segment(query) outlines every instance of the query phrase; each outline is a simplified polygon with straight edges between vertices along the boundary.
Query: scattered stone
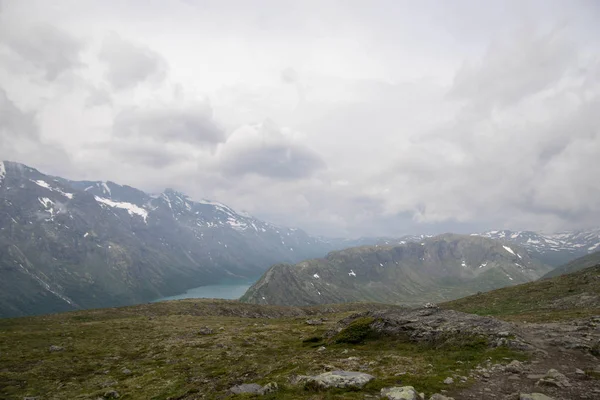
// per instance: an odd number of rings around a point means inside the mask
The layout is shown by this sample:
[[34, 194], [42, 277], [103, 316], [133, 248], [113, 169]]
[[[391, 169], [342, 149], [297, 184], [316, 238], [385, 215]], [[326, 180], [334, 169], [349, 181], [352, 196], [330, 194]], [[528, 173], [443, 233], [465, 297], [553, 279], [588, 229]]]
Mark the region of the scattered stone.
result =
[[580, 369], [576, 369], [575, 372], [575, 374], [582, 376], [586, 376], [586, 372]]
[[519, 395], [519, 400], [552, 400], [554, 399], [543, 394], [539, 393], [525, 394], [523, 393]]
[[306, 324], [311, 325], [322, 325], [323, 323], [323, 321], [319, 319], [313, 319], [309, 320], [306, 320]]
[[263, 387], [263, 394], [267, 394], [276, 392], [279, 389], [277, 383], [275, 382], [270, 382], [264, 386]]
[[55, 345], [51, 345], [49, 348], [49, 351], [52, 352], [57, 352], [64, 351], [64, 347]]
[[110, 390], [104, 393], [104, 398], [107, 399], [116, 399], [120, 397], [119, 393], [115, 390]]
[[260, 385], [255, 383], [252, 383], [248, 384], [243, 384], [234, 386], [228, 390], [233, 394], [257, 394], [262, 395], [263, 393], [263, 386]]
[[524, 369], [524, 365], [520, 362], [516, 360], [512, 360], [505, 368], [505, 371], [512, 373], [517, 374], [523, 373]]
[[201, 327], [198, 332], [198, 334], [203, 335], [208, 335], [213, 334], [213, 330], [209, 327], [205, 326], [206, 327]]
[[22, 400], [38, 400], [38, 397], [24, 397], [24, 399]]
[[126, 375], [128, 375], [132, 374], [132, 371], [126, 368], [123, 368], [121, 372]]
[[516, 375], [512, 375], [508, 377], [508, 380], [511, 380], [516, 381], [522, 379], [518, 376]]
[[424, 306], [424, 308], [429, 309], [439, 309], [439, 306], [433, 303], [426, 303]]
[[381, 397], [385, 399], [392, 400], [417, 400], [421, 397], [412, 386], [406, 386], [402, 387], [383, 388], [380, 393]]
[[367, 383], [375, 378], [371, 375], [362, 372], [346, 371], [339, 371], [339, 370], [324, 373], [316, 376], [309, 377], [305, 380], [307, 385], [313, 385], [319, 388], [345, 388], [349, 387], [362, 388]]
[[443, 382], [445, 384], [452, 384], [454, 383], [454, 379], [450, 377], [446, 378]]
[[429, 400], [454, 400], [454, 398], [448, 397], [441, 394], [433, 394], [430, 398]]
[[509, 337], [511, 335], [510, 332], [506, 331], [501, 331], [503, 332], [498, 332], [497, 336], [507, 338], [505, 337]]
[[567, 387], [571, 386], [571, 385], [568, 379], [565, 375], [554, 369], [550, 369], [543, 378], [539, 380], [536, 384], [536, 386], [551, 386], [561, 388]]
[[322, 346], [320, 347], [315, 351], [319, 352], [322, 352], [326, 350], [326, 347]]

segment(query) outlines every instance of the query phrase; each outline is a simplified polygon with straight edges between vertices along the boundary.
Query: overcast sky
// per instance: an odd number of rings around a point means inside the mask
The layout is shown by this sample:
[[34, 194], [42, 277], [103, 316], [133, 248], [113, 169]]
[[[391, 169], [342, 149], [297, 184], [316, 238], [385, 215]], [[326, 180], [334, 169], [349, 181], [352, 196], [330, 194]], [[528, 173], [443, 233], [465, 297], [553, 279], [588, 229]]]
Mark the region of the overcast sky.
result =
[[465, 232], [500, 229], [555, 231], [600, 226], [600, 3], [596, 1], [442, 1], [332, 1], [70, 0], [0, 0], [0, 158], [25, 163], [47, 173], [74, 179], [109, 180], [157, 193], [170, 186], [195, 198], [217, 200], [277, 224], [300, 227], [311, 233], [347, 237], [412, 233]]

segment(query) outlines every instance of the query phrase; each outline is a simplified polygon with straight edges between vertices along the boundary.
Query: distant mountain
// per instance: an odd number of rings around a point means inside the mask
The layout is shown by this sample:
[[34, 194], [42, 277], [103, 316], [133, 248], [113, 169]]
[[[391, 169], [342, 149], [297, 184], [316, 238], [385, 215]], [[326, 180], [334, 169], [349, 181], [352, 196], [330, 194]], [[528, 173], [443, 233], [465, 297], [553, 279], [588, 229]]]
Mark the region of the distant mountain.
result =
[[600, 265], [600, 251], [581, 257], [570, 262], [564, 265], [558, 267], [552, 270], [542, 277], [542, 279], [545, 279], [567, 274], [570, 274], [596, 265]]
[[78, 182], [46, 175], [32, 168], [12, 162], [0, 162], [0, 317], [64, 311], [72, 309], [121, 305], [143, 302], [167, 295], [176, 294], [197, 286], [214, 283], [229, 278], [256, 277], [276, 262], [297, 262], [303, 259], [325, 255], [334, 245], [297, 229], [280, 227], [240, 214], [223, 204], [209, 201], [193, 201], [181, 193], [169, 189], [155, 196], [131, 187], [109, 182]]
[[568, 262], [574, 259], [596, 251], [600, 251], [600, 228], [595, 229], [549, 234], [545, 234], [529, 231], [519, 231], [499, 230], [489, 231], [478, 235], [503, 241], [521, 246], [527, 250], [532, 255], [550, 265], [558, 266]]
[[361, 301], [413, 304], [449, 300], [478, 292], [531, 281], [537, 279], [552, 268], [531, 257], [522, 247], [504, 244], [492, 239], [476, 236], [446, 234], [419, 241], [396, 245], [363, 246], [330, 253], [326, 258], [308, 260], [295, 265], [279, 264], [272, 267], [240, 299], [245, 302], [260, 304], [295, 305], [307, 305]]

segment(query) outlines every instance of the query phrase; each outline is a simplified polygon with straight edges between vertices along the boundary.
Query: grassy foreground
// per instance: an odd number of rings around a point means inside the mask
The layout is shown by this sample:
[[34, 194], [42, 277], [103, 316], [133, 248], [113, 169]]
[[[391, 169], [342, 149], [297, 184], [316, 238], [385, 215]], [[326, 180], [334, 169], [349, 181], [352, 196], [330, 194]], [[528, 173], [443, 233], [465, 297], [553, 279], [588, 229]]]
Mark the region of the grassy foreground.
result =
[[[333, 343], [322, 336], [339, 320], [358, 311], [391, 306], [354, 304], [304, 309], [257, 306], [218, 300], [182, 300], [114, 309], [93, 310], [27, 318], [0, 320], [0, 399], [22, 399], [26, 396], [37, 396], [40, 400], [59, 399], [87, 399], [110, 398], [114, 389], [121, 399], [217, 399], [230, 397], [227, 391], [234, 384], [276, 382], [281, 390], [262, 398], [311, 399], [362, 399], [366, 393], [377, 394], [382, 387], [397, 385], [412, 385], [429, 395], [444, 389], [451, 391], [467, 386], [470, 382], [445, 385], [441, 382], [448, 376], [465, 375], [474, 367], [489, 360], [507, 362], [524, 356], [503, 348], [489, 349], [483, 341], [477, 339], [456, 341], [452, 346], [432, 347], [410, 343], [398, 338], [367, 338], [357, 343]], [[337, 390], [317, 392], [303, 386], [290, 384], [290, 376], [318, 374], [333, 369], [341, 369], [368, 372], [378, 378], [359, 392]], [[319, 317], [327, 318], [323, 325], [308, 325], [305, 320]], [[200, 334], [202, 327], [211, 327], [213, 334]], [[63, 350], [50, 352], [50, 346], [61, 346]]]
[[487, 315], [514, 321], [547, 322], [581, 318], [600, 315], [600, 264], [596, 266], [575, 272], [570, 274], [505, 288], [467, 297], [442, 304], [441, 307], [480, 315]]

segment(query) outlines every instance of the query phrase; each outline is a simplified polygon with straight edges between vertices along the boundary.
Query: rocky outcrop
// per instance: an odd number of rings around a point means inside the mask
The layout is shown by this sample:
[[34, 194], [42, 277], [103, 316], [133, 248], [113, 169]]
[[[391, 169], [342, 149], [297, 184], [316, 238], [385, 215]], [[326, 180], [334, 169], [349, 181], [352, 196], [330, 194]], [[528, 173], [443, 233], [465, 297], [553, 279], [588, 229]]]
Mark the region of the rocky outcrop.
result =
[[306, 386], [316, 389], [341, 388], [361, 388], [369, 382], [374, 379], [374, 376], [360, 372], [339, 370], [327, 372], [314, 376], [305, 376], [297, 377], [296, 382], [301, 383], [305, 383]]
[[[481, 338], [485, 343], [491, 347], [505, 346], [517, 349], [531, 349], [530, 345], [519, 336], [516, 326], [510, 323], [489, 317], [484, 317], [455, 311], [432, 308], [421, 308], [417, 309], [402, 309], [371, 311], [356, 314], [341, 320], [337, 327], [328, 333], [328, 337], [333, 337], [341, 332], [355, 321], [372, 321], [369, 328], [379, 334], [395, 336], [400, 336], [414, 342], [432, 343], [439, 344], [450, 341]], [[512, 367], [516, 368], [516, 364]]]

